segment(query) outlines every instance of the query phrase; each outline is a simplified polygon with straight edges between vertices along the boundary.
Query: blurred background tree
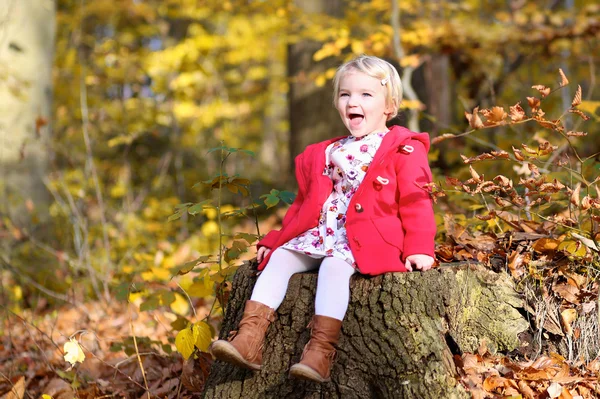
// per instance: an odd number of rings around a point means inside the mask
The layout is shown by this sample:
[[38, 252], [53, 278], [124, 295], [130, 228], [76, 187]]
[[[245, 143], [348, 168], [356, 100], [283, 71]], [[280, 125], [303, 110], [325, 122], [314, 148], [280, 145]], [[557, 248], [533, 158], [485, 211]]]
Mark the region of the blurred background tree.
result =
[[[192, 220], [165, 223], [177, 203], [196, 202], [209, 196], [208, 189], [191, 189], [195, 183], [211, 178], [218, 168], [218, 159], [206, 154], [220, 143], [253, 151], [257, 157], [234, 157], [226, 165], [228, 175], [239, 173], [252, 180], [252, 196], [255, 200], [272, 187], [293, 189], [292, 159], [309, 143], [346, 133], [331, 103], [331, 80], [339, 64], [363, 52], [385, 58], [397, 66], [404, 79], [405, 100], [396, 123], [436, 135], [463, 132], [469, 127], [463, 112], [495, 105], [507, 107], [534, 94], [531, 85], [556, 81], [559, 66], [584, 89], [582, 108], [598, 121], [599, 94], [595, 93], [600, 6], [593, 0], [502, 1], [326, 0], [297, 1], [187, 0], [81, 0], [31, 1], [5, 0], [0, 7], [0, 69], [3, 193], [1, 210], [4, 260], [31, 278], [49, 284], [50, 275], [36, 272], [42, 263], [63, 277], [51, 283], [58, 292], [72, 286], [74, 280], [93, 277], [83, 290], [93, 296], [108, 295], [108, 284], [133, 274], [167, 282], [169, 275], [161, 272], [193, 256], [215, 252], [214, 214], [205, 211]], [[547, 134], [533, 124], [518, 130], [503, 126], [480, 135], [441, 143], [432, 149], [431, 159], [436, 176], [467, 173], [459, 154], [476, 155], [482, 150], [505, 148], [512, 142], [534, 142]], [[576, 90], [569, 85], [562, 96], [548, 98], [544, 110], [560, 114]], [[599, 150], [597, 127], [580, 145], [588, 155]], [[22, 204], [31, 199], [25, 221], [14, 218], [15, 198]], [[249, 200], [229, 192], [224, 200], [233, 208], [248, 205]], [[52, 216], [40, 231], [30, 228], [42, 212]], [[501, 164], [488, 163], [480, 170], [490, 175], [500, 173]], [[52, 96], [46, 72], [53, 51]], [[9, 189], [13, 180], [32, 189]], [[452, 210], [458, 212], [469, 203], [457, 202]]]

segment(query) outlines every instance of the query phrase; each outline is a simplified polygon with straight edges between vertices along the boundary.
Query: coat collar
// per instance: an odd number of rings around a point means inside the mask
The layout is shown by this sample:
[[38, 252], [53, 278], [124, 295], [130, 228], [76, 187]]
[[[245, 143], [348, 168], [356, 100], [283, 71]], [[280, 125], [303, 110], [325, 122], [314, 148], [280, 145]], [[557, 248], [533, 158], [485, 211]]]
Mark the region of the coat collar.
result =
[[[409, 141], [413, 139], [420, 141], [424, 144], [427, 153], [430, 146], [429, 135], [426, 133], [417, 133], [401, 126], [393, 125], [382, 141], [377, 151], [371, 164], [376, 165], [389, 154], [393, 152], [397, 152]], [[315, 159], [322, 159], [323, 165], [319, 165], [316, 170], [320, 173], [323, 170], [325, 159], [325, 151], [328, 146], [333, 143], [347, 137], [347, 135], [330, 139], [308, 146], [305, 152], [305, 160], [310, 162], [312, 165], [305, 165], [313, 168]]]

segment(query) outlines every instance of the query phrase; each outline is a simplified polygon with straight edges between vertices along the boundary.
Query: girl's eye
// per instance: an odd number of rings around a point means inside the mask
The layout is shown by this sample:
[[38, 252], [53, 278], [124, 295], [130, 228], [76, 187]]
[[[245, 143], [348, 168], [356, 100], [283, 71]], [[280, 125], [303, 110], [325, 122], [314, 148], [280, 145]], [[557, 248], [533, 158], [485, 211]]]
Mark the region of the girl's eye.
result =
[[340, 97], [343, 97], [348, 96], [348, 93], [340, 93]]
[[363, 96], [370, 97], [371, 97], [371, 94], [369, 93], [363, 93]]

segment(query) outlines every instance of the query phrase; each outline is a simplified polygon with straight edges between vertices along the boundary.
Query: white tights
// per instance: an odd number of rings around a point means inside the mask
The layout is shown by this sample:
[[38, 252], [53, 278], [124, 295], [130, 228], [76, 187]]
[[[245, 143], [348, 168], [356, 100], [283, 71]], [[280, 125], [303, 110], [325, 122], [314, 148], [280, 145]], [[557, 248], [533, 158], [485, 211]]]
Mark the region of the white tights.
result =
[[252, 294], [251, 299], [275, 309], [279, 307], [283, 300], [287, 290], [289, 280], [293, 274], [313, 270], [319, 267], [317, 287], [315, 302], [315, 314], [334, 318], [342, 321], [348, 306], [350, 292], [349, 287], [350, 277], [356, 272], [355, 268], [342, 259], [327, 256], [323, 259], [316, 259], [304, 254], [280, 248], [275, 250], [266, 266], [258, 278]]

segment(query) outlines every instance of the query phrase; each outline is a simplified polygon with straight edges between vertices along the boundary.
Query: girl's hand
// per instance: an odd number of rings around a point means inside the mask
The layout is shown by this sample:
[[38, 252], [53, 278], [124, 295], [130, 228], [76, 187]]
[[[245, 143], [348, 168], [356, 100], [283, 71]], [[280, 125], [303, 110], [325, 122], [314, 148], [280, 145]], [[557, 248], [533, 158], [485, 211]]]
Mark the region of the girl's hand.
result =
[[262, 261], [271, 251], [271, 249], [263, 246], [258, 249], [257, 255], [257, 259], [258, 263], [262, 262]]
[[413, 271], [412, 265], [414, 265], [417, 270], [425, 271], [431, 269], [435, 261], [431, 256], [420, 254], [414, 254], [416, 255], [411, 255], [407, 257], [406, 261], [405, 266], [408, 271]]

